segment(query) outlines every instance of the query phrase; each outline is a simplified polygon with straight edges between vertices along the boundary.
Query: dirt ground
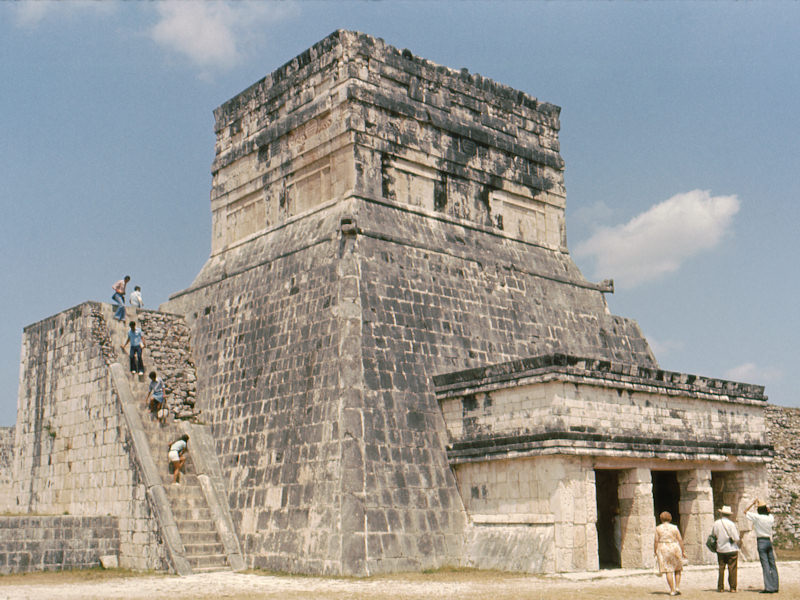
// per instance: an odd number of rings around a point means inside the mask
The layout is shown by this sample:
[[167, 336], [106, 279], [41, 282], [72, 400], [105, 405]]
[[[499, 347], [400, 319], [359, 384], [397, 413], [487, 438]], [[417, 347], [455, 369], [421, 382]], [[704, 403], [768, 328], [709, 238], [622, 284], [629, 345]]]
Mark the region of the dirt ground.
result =
[[[158, 575], [144, 576], [100, 571], [0, 576], [0, 600], [34, 600], [56, 598], [60, 600], [144, 600], [166, 599], [175, 600], [245, 599], [318, 600], [488, 600], [623, 600], [668, 598], [665, 579], [647, 571], [618, 570], [545, 577], [482, 571], [459, 570], [430, 573], [410, 573], [361, 579], [308, 577], [249, 573], [214, 572], [181, 577]], [[716, 589], [716, 567], [690, 567], [685, 568], [681, 585], [682, 597], [697, 599], [720, 599]], [[779, 562], [781, 592], [772, 597], [800, 599], [800, 561]], [[746, 562], [739, 569], [739, 597], [750, 597], [762, 589], [760, 565]]]

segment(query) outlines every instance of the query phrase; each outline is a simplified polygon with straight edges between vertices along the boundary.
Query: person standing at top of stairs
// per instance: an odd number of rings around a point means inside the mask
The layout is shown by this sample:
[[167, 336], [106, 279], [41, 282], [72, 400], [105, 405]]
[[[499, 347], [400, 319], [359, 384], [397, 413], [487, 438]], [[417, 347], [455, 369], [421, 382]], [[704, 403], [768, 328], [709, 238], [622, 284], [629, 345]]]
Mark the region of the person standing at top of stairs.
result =
[[112, 287], [114, 293], [111, 297], [117, 308], [113, 318], [119, 321], [124, 321], [125, 317], [125, 299], [126, 285], [131, 279], [129, 275], [125, 275], [124, 278], [116, 282]]
[[141, 291], [141, 286], [135, 286], [134, 291], [131, 295], [129, 301], [130, 305], [134, 306], [138, 308], [143, 308], [143, 301]]

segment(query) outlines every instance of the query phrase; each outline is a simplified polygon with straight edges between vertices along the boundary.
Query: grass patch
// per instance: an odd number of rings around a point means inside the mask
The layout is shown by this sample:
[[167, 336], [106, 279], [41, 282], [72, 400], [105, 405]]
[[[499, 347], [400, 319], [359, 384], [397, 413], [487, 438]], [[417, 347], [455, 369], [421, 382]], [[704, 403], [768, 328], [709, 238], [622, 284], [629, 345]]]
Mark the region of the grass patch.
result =
[[0, 583], [7, 585], [65, 584], [70, 583], [100, 582], [112, 579], [152, 576], [159, 577], [167, 577], [171, 575], [165, 573], [152, 571], [135, 571], [124, 569], [104, 569], [100, 566], [87, 569], [78, 569], [58, 571], [45, 571], [0, 575]]
[[800, 560], [800, 548], [789, 549], [775, 548], [775, 554], [777, 560]]

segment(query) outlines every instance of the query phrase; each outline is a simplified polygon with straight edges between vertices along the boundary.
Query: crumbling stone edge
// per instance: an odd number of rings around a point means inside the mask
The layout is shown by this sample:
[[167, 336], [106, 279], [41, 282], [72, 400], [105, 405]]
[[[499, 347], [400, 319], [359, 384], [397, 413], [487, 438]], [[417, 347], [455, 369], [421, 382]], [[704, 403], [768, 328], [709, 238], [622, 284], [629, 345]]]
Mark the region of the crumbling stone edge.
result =
[[123, 366], [115, 362], [108, 367], [112, 383], [117, 393], [126, 423], [130, 432], [135, 455], [143, 476], [147, 495], [156, 517], [165, 547], [172, 567], [177, 574], [182, 576], [192, 574], [192, 570], [185, 556], [185, 551], [166, 492], [155, 462], [150, 451], [148, 440], [139, 415], [136, 410], [132, 393]]

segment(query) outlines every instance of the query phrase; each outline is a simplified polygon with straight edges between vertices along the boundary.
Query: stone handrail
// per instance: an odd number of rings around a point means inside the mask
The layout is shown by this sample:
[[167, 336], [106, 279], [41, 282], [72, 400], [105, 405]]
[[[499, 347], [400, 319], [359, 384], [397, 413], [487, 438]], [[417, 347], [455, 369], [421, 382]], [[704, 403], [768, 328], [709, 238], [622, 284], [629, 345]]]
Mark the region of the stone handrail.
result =
[[245, 566], [238, 538], [230, 511], [223, 481], [221, 468], [215, 452], [214, 440], [207, 426], [189, 422], [182, 421], [182, 429], [190, 436], [192, 458], [197, 477], [228, 560], [229, 566], [235, 571], [243, 570]]

